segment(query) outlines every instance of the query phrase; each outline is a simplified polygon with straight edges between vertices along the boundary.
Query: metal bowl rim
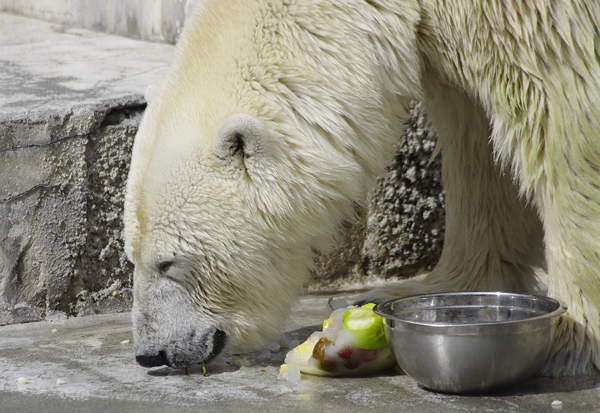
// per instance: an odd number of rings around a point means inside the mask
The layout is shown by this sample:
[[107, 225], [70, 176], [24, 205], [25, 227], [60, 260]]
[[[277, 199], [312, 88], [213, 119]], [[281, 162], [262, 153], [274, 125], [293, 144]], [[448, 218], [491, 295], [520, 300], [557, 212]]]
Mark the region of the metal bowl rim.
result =
[[[385, 319], [392, 320], [398, 323], [402, 323], [410, 325], [437, 328], [483, 326], [493, 326], [518, 324], [536, 321], [553, 318], [561, 315], [567, 311], [567, 306], [559, 300], [541, 295], [498, 292], [453, 292], [449, 293], [420, 294], [392, 299], [378, 304], [372, 310]], [[393, 302], [405, 301], [420, 297], [435, 297], [438, 296], [514, 296], [518, 297], [536, 299], [557, 304], [558, 308], [551, 312], [538, 316], [516, 320], [511, 320], [491, 322], [462, 323], [460, 324], [443, 322], [443, 323], [422, 322], [418, 321], [407, 320], [385, 313], [382, 309], [384, 306]]]

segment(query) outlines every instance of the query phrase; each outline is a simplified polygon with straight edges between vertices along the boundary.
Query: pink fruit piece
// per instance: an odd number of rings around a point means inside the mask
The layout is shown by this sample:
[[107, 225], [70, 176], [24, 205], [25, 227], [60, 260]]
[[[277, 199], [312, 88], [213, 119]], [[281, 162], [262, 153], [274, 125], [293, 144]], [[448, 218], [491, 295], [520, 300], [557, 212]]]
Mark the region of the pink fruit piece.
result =
[[349, 358], [351, 357], [353, 353], [353, 349], [349, 346], [345, 346], [338, 350], [337, 355], [341, 358]]

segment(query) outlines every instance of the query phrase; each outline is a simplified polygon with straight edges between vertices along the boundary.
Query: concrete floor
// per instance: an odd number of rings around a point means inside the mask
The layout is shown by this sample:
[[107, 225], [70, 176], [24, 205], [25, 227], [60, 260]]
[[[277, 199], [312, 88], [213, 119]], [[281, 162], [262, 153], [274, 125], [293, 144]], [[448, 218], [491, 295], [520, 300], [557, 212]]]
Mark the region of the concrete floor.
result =
[[[276, 351], [265, 349], [230, 349], [207, 367], [208, 375], [204, 378], [199, 367], [186, 372], [165, 367], [150, 369], [139, 367], [134, 361], [130, 317], [128, 313], [102, 315], [0, 327], [0, 412], [96, 412], [100, 411], [155, 412], [175, 411], [179, 412], [324, 411], [395, 411], [410, 412], [451, 411], [494, 412], [556, 412], [557, 401], [562, 402], [562, 412], [585, 412], [600, 411], [600, 377], [549, 379], [534, 379], [503, 391], [490, 394], [467, 396], [440, 394], [423, 389], [409, 377], [392, 372], [369, 377], [351, 378], [328, 378], [303, 375], [299, 383], [291, 382], [279, 376], [279, 367], [288, 349], [289, 342], [295, 339], [302, 341], [322, 322], [329, 297], [351, 301], [357, 297], [356, 293], [327, 291], [307, 294], [301, 298], [279, 342], [281, 348]], [[18, 384], [18, 378], [27, 378], [27, 384]], [[246, 360], [250, 363], [250, 367], [240, 367]], [[56, 384], [60, 378], [65, 384]]]

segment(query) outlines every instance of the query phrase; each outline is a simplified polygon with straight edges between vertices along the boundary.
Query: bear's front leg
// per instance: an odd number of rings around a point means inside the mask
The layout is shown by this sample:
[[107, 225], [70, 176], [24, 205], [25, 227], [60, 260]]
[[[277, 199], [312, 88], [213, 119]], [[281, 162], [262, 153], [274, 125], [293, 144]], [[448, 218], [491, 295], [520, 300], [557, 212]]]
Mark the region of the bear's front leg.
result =
[[437, 129], [442, 157], [443, 181], [446, 194], [446, 226], [443, 252], [438, 265], [423, 281], [411, 280], [363, 294], [360, 302], [379, 302], [399, 296], [438, 292], [469, 291], [540, 292], [536, 276], [545, 267], [542, 241], [543, 231], [535, 209], [519, 194], [518, 186], [509, 174], [494, 161], [490, 139], [490, 124], [484, 111], [475, 100], [459, 89], [437, 84], [433, 77], [427, 80], [429, 98], [427, 102], [431, 122]]
[[[523, 99], [521, 106], [527, 109], [518, 116], [508, 116], [500, 111], [492, 117], [494, 124], [493, 142], [496, 150], [517, 173], [521, 191], [528, 195], [537, 208], [543, 224], [548, 277], [548, 295], [563, 302], [568, 308], [567, 313], [557, 322], [554, 345], [549, 360], [542, 372], [546, 376], [591, 374], [600, 370], [600, 106], [597, 101], [600, 90], [600, 68], [592, 58], [578, 62], [581, 67], [589, 64], [589, 77], [575, 75], [570, 62], [544, 74], [547, 78], [542, 89], [530, 87], [528, 99]], [[564, 79], [572, 79], [574, 84], [566, 88]]]
[[557, 169], [554, 184], [546, 183], [543, 194], [537, 194], [541, 202], [541, 213], [544, 219], [546, 250], [548, 265], [549, 284], [548, 295], [565, 303], [569, 310], [557, 323], [555, 341], [549, 361], [541, 373], [546, 376], [596, 374], [600, 368], [600, 191], [600, 179], [596, 172], [593, 176], [583, 177], [581, 172], [572, 169], [562, 175]]

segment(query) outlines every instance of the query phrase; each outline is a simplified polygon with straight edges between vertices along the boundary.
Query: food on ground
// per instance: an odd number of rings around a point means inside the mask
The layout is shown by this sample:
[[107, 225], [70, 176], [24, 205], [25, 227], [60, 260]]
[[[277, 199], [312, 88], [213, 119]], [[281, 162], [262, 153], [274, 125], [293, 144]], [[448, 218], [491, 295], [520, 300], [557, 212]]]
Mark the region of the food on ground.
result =
[[364, 375], [384, 371], [395, 365], [394, 357], [388, 347], [383, 319], [372, 311], [374, 304], [368, 304], [361, 307], [355, 307], [336, 309], [324, 323], [322, 331], [314, 332], [306, 341], [290, 351], [286, 356], [285, 364], [297, 364], [301, 372], [318, 375]]

